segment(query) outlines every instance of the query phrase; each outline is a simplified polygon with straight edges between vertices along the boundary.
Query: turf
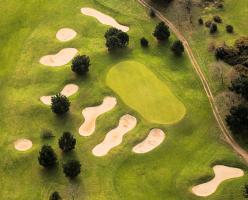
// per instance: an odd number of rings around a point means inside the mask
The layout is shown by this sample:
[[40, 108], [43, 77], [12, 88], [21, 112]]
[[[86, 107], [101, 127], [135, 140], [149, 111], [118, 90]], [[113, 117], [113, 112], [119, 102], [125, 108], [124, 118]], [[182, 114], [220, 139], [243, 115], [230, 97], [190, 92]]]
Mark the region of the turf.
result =
[[185, 114], [185, 108], [183, 104], [179, 101], [165, 84], [161, 81], [145, 66], [137, 62], [131, 61], [125, 61], [127, 62], [122, 62], [112, 67], [108, 73], [106, 81], [108, 86], [114, 90], [121, 98], [124, 102], [139, 113], [148, 121], [153, 123], [168, 124], [172, 124], [177, 122], [181, 120]]
[[[208, 100], [202, 86], [187, 57], [175, 58], [170, 51], [170, 45], [176, 39], [173, 35], [166, 44], [159, 44], [152, 36], [152, 31], [158, 21], [150, 19], [145, 9], [134, 0], [121, 1], [117, 0], [46, 0], [42, 1], [34, 0], [25, 1], [11, 0], [0, 0], [0, 12], [2, 13], [0, 21], [0, 99], [0, 175], [0, 199], [17, 200], [47, 200], [50, 193], [55, 190], [61, 193], [64, 199], [87, 200], [143, 200], [147, 199], [160, 200], [192, 200], [199, 199], [192, 194], [190, 190], [192, 186], [210, 178], [213, 174], [211, 167], [215, 164], [224, 164], [247, 169], [243, 162], [221, 138], [219, 129], [211, 111]], [[186, 115], [180, 122], [170, 125], [158, 125], [147, 121], [137, 112], [128, 106], [105, 84], [106, 77], [111, 67], [125, 60], [131, 60], [145, 65], [157, 78], [163, 82], [184, 105], [187, 111]], [[130, 27], [130, 41], [129, 48], [114, 54], [109, 54], [105, 47], [104, 33], [109, 28], [101, 24], [93, 18], [85, 16], [80, 13], [80, 7], [92, 7], [112, 16], [121, 23]], [[81, 54], [88, 54], [92, 60], [89, 75], [81, 78], [74, 75], [70, 69], [70, 64], [57, 68], [47, 67], [39, 64], [40, 57], [67, 47], [77, 48]], [[122, 144], [114, 149], [106, 157], [100, 158], [93, 156], [91, 152], [95, 145], [102, 141], [108, 131], [117, 125], [119, 118], [128, 112], [138, 118], [138, 126], [125, 136]], [[83, 121], [81, 112], [84, 107], [100, 104], [106, 95], [117, 96], [118, 100], [118, 106], [98, 119], [95, 133], [89, 138], [80, 137], [78, 130]], [[47, 106], [38, 100], [43, 95], [56, 94], [66, 83], [74, 83], [80, 86], [79, 92], [70, 98], [71, 104], [70, 112], [63, 117], [56, 117]], [[155, 150], [143, 155], [136, 155], [131, 151], [134, 146], [145, 138], [149, 130], [155, 127], [163, 129], [166, 133], [166, 141]], [[216, 193], [205, 199], [212, 200], [242, 200], [242, 185], [248, 181], [247, 174], [243, 178], [228, 181], [222, 184]], [[38, 152], [43, 144], [50, 144], [55, 150], [59, 159], [58, 167], [52, 170], [44, 170], [37, 162]], [[82, 164], [82, 172], [76, 180], [67, 180], [60, 167], [67, 159], [78, 158]], [[75, 151], [69, 154], [62, 154], [58, 147], [57, 141], [64, 131], [71, 131], [77, 139], [77, 145]], [[64, 43], [57, 41], [55, 37], [56, 31], [63, 27], [69, 27], [74, 29], [78, 34], [74, 40]], [[23, 137], [33, 140], [33, 148], [26, 152], [17, 152], [14, 148], [13, 141]], [[43, 129], [51, 129], [56, 137], [49, 140], [42, 140], [39, 135]], [[144, 36], [150, 41], [150, 46], [147, 50], [140, 47], [139, 39]]]

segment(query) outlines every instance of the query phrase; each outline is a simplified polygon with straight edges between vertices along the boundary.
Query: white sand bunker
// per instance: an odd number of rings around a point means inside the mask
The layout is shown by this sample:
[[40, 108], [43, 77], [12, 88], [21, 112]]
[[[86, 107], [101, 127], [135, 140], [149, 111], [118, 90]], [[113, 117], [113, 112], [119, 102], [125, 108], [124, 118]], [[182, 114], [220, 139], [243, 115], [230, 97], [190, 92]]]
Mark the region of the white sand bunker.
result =
[[100, 22], [103, 24], [108, 25], [123, 31], [123, 32], [127, 32], [129, 29], [129, 27], [119, 24], [116, 20], [111, 17], [100, 12], [94, 9], [90, 8], [81, 8], [81, 13], [85, 15], [94, 17]]
[[[79, 87], [75, 84], [67, 84], [60, 93], [61, 94], [67, 97], [69, 97], [76, 93], [78, 91]], [[47, 105], [51, 105], [52, 101], [51, 103], [51, 100], [54, 95], [50, 95], [52, 96], [42, 96], [40, 99], [40, 101]]]
[[128, 114], [125, 115], [120, 118], [120, 119], [118, 127], [117, 127], [109, 132], [107, 134], [104, 140], [93, 149], [92, 152], [95, 156], [104, 156], [113, 148], [121, 144], [122, 140], [124, 135], [131, 130], [136, 126], [137, 122], [136, 118]]
[[68, 41], [73, 39], [77, 34], [73, 29], [67, 28], [63, 28], [59, 30], [56, 35], [56, 38], [61, 41], [64, 42]]
[[225, 180], [235, 178], [243, 176], [244, 174], [243, 170], [237, 168], [229, 167], [221, 165], [217, 165], [213, 167], [213, 168], [215, 175], [215, 177], [210, 181], [193, 187], [192, 190], [192, 191], [195, 195], [205, 197], [210, 195], [214, 193], [217, 189], [220, 184]]
[[101, 115], [106, 112], [110, 111], [112, 109], [116, 106], [117, 102], [116, 98], [112, 97], [105, 97], [102, 104], [98, 106], [85, 108], [82, 113], [85, 119], [84, 123], [83, 123], [79, 129], [79, 134], [83, 136], [90, 136], [95, 130], [96, 119]]
[[31, 141], [27, 139], [18, 139], [18, 140], [14, 142], [14, 146], [16, 150], [21, 151], [26, 151], [32, 147], [32, 141]]
[[55, 67], [62, 66], [68, 63], [74, 58], [78, 51], [77, 49], [73, 48], [64, 48], [56, 54], [52, 55], [48, 55], [44, 56], [40, 59], [40, 63], [47, 66]]
[[143, 154], [141, 153], [146, 153], [150, 151], [151, 151], [157, 147], [162, 143], [165, 138], [165, 136], [164, 132], [160, 129], [152, 129], [149, 134], [146, 138], [145, 140], [138, 144], [134, 147], [133, 147], [132, 151], [136, 153]]

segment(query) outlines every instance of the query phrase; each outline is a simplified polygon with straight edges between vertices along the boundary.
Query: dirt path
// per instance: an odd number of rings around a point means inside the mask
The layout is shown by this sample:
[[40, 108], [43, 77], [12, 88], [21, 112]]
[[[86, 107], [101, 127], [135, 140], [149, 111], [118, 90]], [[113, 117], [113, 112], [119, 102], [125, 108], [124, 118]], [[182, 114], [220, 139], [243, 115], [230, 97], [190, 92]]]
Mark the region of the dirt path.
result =
[[239, 145], [233, 138], [230, 133], [222, 119], [219, 112], [214, 100], [210, 87], [207, 80], [204, 75], [198, 63], [188, 42], [183, 35], [177, 29], [172, 22], [171, 22], [166, 18], [156, 9], [150, 5], [144, 0], [138, 0], [138, 2], [142, 5], [147, 8], [152, 9], [156, 12], [156, 16], [161, 20], [165, 22], [169, 27], [171, 31], [173, 31], [176, 36], [178, 37], [178, 39], [182, 41], [184, 45], [186, 51], [195, 70], [201, 81], [210, 103], [214, 115], [223, 135], [227, 143], [231, 145], [234, 150], [245, 160], [246, 164], [248, 164], [248, 153], [242, 148]]

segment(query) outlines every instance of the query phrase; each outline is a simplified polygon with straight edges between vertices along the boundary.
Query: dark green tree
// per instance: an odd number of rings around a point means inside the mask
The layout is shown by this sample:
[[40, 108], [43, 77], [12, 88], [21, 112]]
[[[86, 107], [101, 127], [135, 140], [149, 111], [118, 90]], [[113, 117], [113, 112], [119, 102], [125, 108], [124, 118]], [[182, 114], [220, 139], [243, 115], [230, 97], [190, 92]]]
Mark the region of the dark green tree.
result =
[[56, 191], [54, 192], [50, 195], [49, 200], [62, 200], [62, 198], [58, 192]]
[[129, 42], [129, 38], [128, 34], [122, 31], [115, 28], [110, 28], [105, 34], [104, 36], [106, 40], [106, 46], [108, 49], [110, 51], [126, 47], [127, 46]]
[[142, 37], [140, 40], [140, 43], [142, 47], [148, 47], [149, 46], [149, 42], [146, 38]]
[[198, 19], [198, 24], [201, 25], [205, 24], [204, 23], [203, 19], [201, 18]]
[[220, 16], [214, 16], [213, 19], [216, 23], [222, 23], [222, 20]]
[[59, 94], [54, 96], [53, 96], [51, 100], [52, 102], [51, 107], [52, 111], [56, 114], [61, 115], [69, 111], [70, 105], [70, 103], [67, 97], [63, 95]]
[[73, 178], [74, 178], [80, 174], [81, 170], [81, 165], [79, 161], [75, 160], [71, 160], [69, 161], [63, 165], [63, 171], [66, 177]]
[[241, 95], [241, 96], [247, 100], [248, 100], [248, 77], [246, 76], [240, 75], [242, 76], [240, 76], [236, 79], [232, 81], [231, 82], [231, 86], [228, 88], [232, 91], [236, 93]]
[[246, 135], [247, 137], [248, 131], [248, 107], [242, 105], [238, 105], [231, 108], [230, 113], [226, 118], [226, 122], [228, 126], [232, 132], [233, 134], [240, 135]]
[[76, 144], [76, 140], [70, 132], [64, 132], [62, 136], [61, 137], [58, 142], [60, 149], [64, 152], [68, 152], [74, 149]]
[[157, 40], [162, 41], [166, 40], [170, 37], [170, 33], [169, 28], [164, 22], [159, 22], [161, 23], [158, 23], [153, 34], [155, 38], [156, 36]]
[[217, 32], [218, 30], [217, 24], [213, 23], [210, 25], [210, 33], [213, 34]]
[[176, 40], [178, 41], [175, 41], [171, 47], [171, 51], [177, 56], [181, 56], [184, 51], [184, 47], [182, 42], [180, 40]]
[[43, 145], [39, 153], [39, 155], [38, 160], [40, 165], [46, 168], [47, 168], [51, 167], [55, 165], [57, 161], [57, 157], [54, 151], [51, 146], [47, 145]]
[[79, 55], [77, 56], [72, 60], [72, 64], [71, 67], [72, 71], [79, 75], [85, 75], [89, 70], [90, 63], [90, 59], [89, 56], [83, 55]]
[[234, 31], [234, 29], [232, 25], [227, 25], [226, 27], [226, 31], [229, 33], [233, 33]]

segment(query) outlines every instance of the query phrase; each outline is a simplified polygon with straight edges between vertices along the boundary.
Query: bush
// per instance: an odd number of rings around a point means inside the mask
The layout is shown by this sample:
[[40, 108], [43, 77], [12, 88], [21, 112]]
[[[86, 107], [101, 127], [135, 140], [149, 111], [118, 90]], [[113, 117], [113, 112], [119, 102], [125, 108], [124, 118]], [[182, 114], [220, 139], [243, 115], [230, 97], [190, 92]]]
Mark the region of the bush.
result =
[[238, 105], [231, 108], [230, 113], [226, 118], [226, 122], [228, 126], [232, 132], [233, 134], [240, 135], [244, 135], [244, 133], [247, 137], [248, 123], [248, 107], [242, 105]]
[[69, 161], [65, 164], [63, 166], [63, 171], [66, 177], [73, 178], [74, 178], [80, 174], [81, 170], [81, 165], [79, 161], [75, 160], [71, 160]]
[[177, 56], [181, 56], [184, 51], [184, 47], [182, 42], [180, 40], [176, 40], [178, 41], [175, 41], [171, 47], [171, 51]]
[[220, 16], [214, 16], [213, 19], [216, 23], [222, 23], [222, 20]]
[[46, 168], [51, 167], [55, 165], [57, 161], [57, 157], [54, 151], [51, 146], [45, 145], [43, 145], [39, 153], [39, 155], [38, 160], [40, 165]]
[[56, 191], [54, 192], [50, 195], [49, 200], [62, 200], [62, 199], [58, 192]]
[[227, 63], [231, 65], [234, 65], [239, 64], [239, 53], [237, 49], [224, 45], [225, 46], [223, 46], [216, 48], [215, 52], [215, 56], [217, 60], [222, 60]]
[[149, 14], [150, 17], [152, 18], [156, 17], [156, 14], [154, 10], [152, 9], [150, 9]]
[[54, 136], [51, 130], [43, 130], [41, 133], [41, 138], [44, 139], [49, 139], [53, 137], [54, 137]]
[[201, 18], [198, 19], [198, 24], [201, 25], [205, 24], [204, 23], [203, 19]]
[[74, 149], [76, 144], [76, 140], [70, 132], [64, 132], [60, 139], [59, 138], [59, 143], [58, 141], [60, 149], [64, 152], [68, 152]]
[[217, 32], [218, 30], [217, 24], [213, 23], [212, 23], [210, 27], [210, 33], [213, 34]]
[[157, 40], [162, 41], [166, 40], [170, 37], [170, 33], [169, 28], [164, 22], [161, 22], [156, 25], [154, 33], [153, 32], [154, 37], [158, 38], [157, 39]]
[[117, 49], [126, 47], [127, 46], [129, 42], [129, 38], [128, 34], [122, 31], [115, 28], [111, 28], [105, 33], [104, 37], [106, 38], [106, 46], [110, 52], [111, 51]]
[[90, 62], [90, 58], [88, 56], [84, 55], [80, 55], [76, 56], [72, 61], [72, 63], [71, 67], [72, 71], [79, 75], [85, 75], [89, 70]]
[[70, 103], [67, 97], [63, 95], [59, 94], [54, 96], [53, 96], [51, 100], [52, 102], [51, 107], [52, 111], [56, 114], [61, 115], [69, 111], [70, 105]]
[[149, 43], [147, 39], [143, 37], [143, 38], [140, 39], [140, 43], [142, 47], [148, 47], [149, 45]]
[[209, 28], [210, 28], [210, 27], [212, 23], [212, 22], [213, 21], [209, 20], [205, 22], [205, 26]]
[[226, 31], [229, 33], [233, 33], [234, 31], [234, 29], [232, 25], [227, 25], [226, 27]]

